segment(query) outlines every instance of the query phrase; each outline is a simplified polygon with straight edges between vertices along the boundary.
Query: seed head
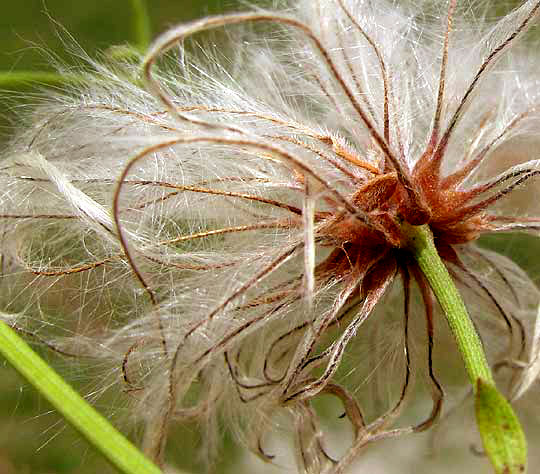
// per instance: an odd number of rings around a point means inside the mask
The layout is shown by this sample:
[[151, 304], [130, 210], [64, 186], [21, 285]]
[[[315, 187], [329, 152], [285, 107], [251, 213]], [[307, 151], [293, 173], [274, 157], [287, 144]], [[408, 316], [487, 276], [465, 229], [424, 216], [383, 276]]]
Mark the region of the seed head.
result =
[[[539, 231], [540, 218], [532, 205], [520, 206], [513, 193], [539, 174], [539, 161], [528, 158], [538, 139], [540, 87], [537, 60], [517, 42], [538, 18], [540, 2], [529, 0], [503, 18], [492, 22], [487, 2], [483, 20], [469, 2], [451, 0], [438, 8], [422, 2], [408, 6], [385, 0], [308, 0], [264, 10], [205, 18], [175, 27], [156, 39], [143, 61], [142, 79], [130, 80], [133, 64], [97, 65], [84, 86], [46, 99], [3, 157], [1, 214], [3, 231], [4, 311], [18, 314], [17, 327], [62, 354], [100, 361], [109, 368], [107, 384], [117, 383], [129, 393], [146, 428], [143, 444], [152, 458], [161, 461], [170, 424], [195, 418], [207, 428], [206, 449], [215, 449], [219, 413], [254, 452], [270, 462], [264, 439], [285, 415], [297, 438], [299, 471], [341, 473], [362, 448], [379, 439], [426, 430], [439, 418], [445, 395], [436, 355], [448, 350], [442, 321], [429, 285], [410, 253], [410, 227], [428, 225], [439, 252], [470, 305], [493, 365], [510, 381], [514, 399], [530, 388], [538, 373], [538, 338], [533, 331], [538, 292], [525, 273], [509, 260], [474, 243], [485, 233]], [[332, 458], [325, 446], [313, 400], [327, 393], [341, 401], [354, 438], [340, 459]], [[394, 427], [397, 417], [413, 398], [413, 375], [428, 382], [433, 405], [424, 418], [407, 427]], [[214, 37], [201, 43], [188, 43], [197, 33], [218, 29]], [[381, 387], [391, 394], [380, 401]]]

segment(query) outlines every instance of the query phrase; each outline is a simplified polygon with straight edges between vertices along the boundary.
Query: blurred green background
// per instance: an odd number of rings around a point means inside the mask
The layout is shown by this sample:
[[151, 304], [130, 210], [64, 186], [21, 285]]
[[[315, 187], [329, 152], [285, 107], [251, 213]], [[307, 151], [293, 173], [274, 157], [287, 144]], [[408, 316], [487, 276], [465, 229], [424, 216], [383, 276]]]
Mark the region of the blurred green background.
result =
[[[68, 65], [74, 63], [72, 53], [75, 42], [91, 57], [113, 45], [121, 45], [135, 40], [132, 23], [133, 13], [130, 0], [100, 0], [87, 2], [62, 0], [21, 0], [17, 1], [2, 1], [0, 12], [0, 71], [43, 70], [51, 70], [51, 60], [58, 60]], [[207, 14], [222, 12], [235, 7], [239, 3], [234, 0], [151, 0], [146, 2], [151, 19], [153, 35], [178, 22], [189, 20]], [[14, 125], [14, 110], [20, 106], [20, 102], [11, 100], [15, 94], [5, 95], [0, 90], [0, 143], [6, 139]]]
[[[134, 39], [132, 28], [130, 2], [123, 0], [74, 1], [66, 0], [20, 0], [2, 2], [0, 21], [0, 71], [50, 69], [51, 55], [68, 63], [73, 61], [65, 47], [66, 31], [90, 56], [112, 45], [124, 44]], [[3, 361], [0, 371], [2, 383], [0, 390], [0, 474], [104, 474], [113, 470], [81, 440], [76, 433], [51, 411], [49, 406]], [[175, 23], [208, 14], [234, 9], [239, 2], [220, 0], [148, 0], [148, 5], [154, 35]], [[510, 256], [525, 266], [537, 282], [540, 275], [540, 263], [536, 256], [540, 254], [540, 244], [535, 237], [498, 236], [485, 240], [484, 244]], [[178, 443], [171, 442], [170, 458], [194, 474], [201, 471], [201, 464], [196, 464], [195, 449], [199, 435], [195, 426], [187, 426], [177, 431]], [[0, 144], [14, 128], [14, 111], [21, 103], [13, 93], [3, 95], [0, 91]], [[225, 455], [218, 469], [220, 473], [236, 471], [233, 465], [239, 454], [227, 437], [224, 442]], [[64, 361], [54, 361], [56, 366], [62, 367], [71, 381], [88, 380], [88, 376], [74, 370]], [[521, 2], [513, 1], [493, 1], [493, 8], [499, 11]], [[120, 405], [113, 400], [100, 397], [98, 410]], [[86, 394], [93, 389], [81, 382], [78, 387]], [[121, 405], [114, 414], [116, 419], [122, 419]], [[48, 359], [52, 354], [43, 354]]]
[[[126, 0], [101, 0], [84, 2], [63, 0], [21, 0], [17, 1], [2, 2], [0, 21], [0, 43], [2, 47], [0, 58], [0, 69], [16, 69], [35, 68], [40, 66], [47, 67], [47, 62], [42, 50], [53, 53], [66, 60], [70, 60], [57, 33], [61, 28], [71, 33], [84, 50], [91, 54], [112, 45], [125, 43], [132, 39], [130, 2]], [[230, 0], [151, 0], [147, 2], [154, 33], [158, 32], [175, 23], [195, 18], [205, 14], [217, 13], [234, 7], [235, 3]]]

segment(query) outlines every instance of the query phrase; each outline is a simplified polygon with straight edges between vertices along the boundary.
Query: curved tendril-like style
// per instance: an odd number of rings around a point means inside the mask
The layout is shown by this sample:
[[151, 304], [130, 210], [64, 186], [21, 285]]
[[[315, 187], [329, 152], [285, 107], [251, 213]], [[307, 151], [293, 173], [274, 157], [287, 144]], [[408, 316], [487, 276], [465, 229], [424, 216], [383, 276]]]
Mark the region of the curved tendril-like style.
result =
[[[272, 153], [311, 177], [325, 188], [357, 219], [361, 219], [361, 215], [349, 201], [327, 182], [295, 157], [276, 147], [266, 144], [243, 139], [239, 140], [220, 137], [203, 136], [205, 137], [179, 138], [155, 145], [149, 147], [128, 162], [121, 173], [113, 198], [113, 217], [116, 227], [120, 244], [124, 252], [125, 257], [135, 276], [147, 293], [153, 305], [157, 306], [157, 298], [154, 291], [147, 282], [137, 265], [128, 244], [120, 219], [120, 196], [123, 184], [133, 166], [140, 160], [150, 154], [175, 145], [182, 144], [213, 143], [228, 145], [235, 145], [268, 153]], [[160, 319], [158, 317], [158, 323], [161, 334], [165, 333]], [[167, 352], [166, 339], [162, 335], [162, 343], [166, 354]]]
[[[239, 399], [244, 403], [248, 403], [258, 399], [259, 398], [266, 395], [266, 392], [260, 390], [267, 388], [272, 387], [272, 383], [265, 382], [261, 383], [248, 384], [241, 382], [238, 376], [237, 370], [233, 367], [231, 362], [227, 350], [224, 353], [224, 358], [230, 374], [235, 384]], [[249, 390], [258, 390], [258, 393], [256, 393], [247, 397], [242, 393], [242, 389]]]
[[431, 136], [428, 148], [433, 148], [436, 144], [438, 140], [440, 131], [440, 124], [445, 93], [445, 89], [447, 70], [450, 32], [451, 34], [453, 19], [457, 3], [457, 0], [450, 0], [449, 5], [447, 19], [447, 26], [444, 38], [443, 53], [441, 64], [439, 79], [436, 108], [433, 123]]
[[[474, 282], [493, 304], [496, 307], [497, 311], [502, 318], [506, 327], [508, 334], [509, 341], [507, 350], [509, 354], [513, 353], [514, 345], [514, 328], [511, 321], [516, 319], [515, 317], [509, 316], [490, 290], [486, 285], [477, 275], [463, 267], [460, 269]], [[519, 347], [523, 348], [523, 340], [521, 346]]]
[[[383, 135], [386, 143], [390, 144], [390, 130], [389, 107], [389, 83], [387, 69], [385, 62], [379, 49], [373, 40], [356, 20], [344, 3], [343, 0], [338, 0], [339, 6], [345, 13], [348, 19], [354, 27], [368, 43], [373, 50], [377, 58], [381, 72], [384, 98], [383, 103], [383, 128], [384, 130]], [[350, 61], [345, 61], [349, 64], [350, 64]], [[350, 75], [354, 77], [354, 73]]]
[[[271, 221], [266, 223], [262, 222], [257, 224], [225, 228], [206, 231], [188, 235], [183, 235], [175, 238], [157, 242], [157, 246], [168, 245], [225, 234], [238, 233], [267, 229], [291, 228], [289, 221]], [[106, 264], [119, 261], [124, 259], [124, 254], [115, 254], [113, 256], [86, 264], [63, 269], [54, 269], [50, 266], [46, 271], [42, 267], [36, 268], [26, 265], [27, 270], [37, 275], [58, 277], [59, 276], [65, 276], [95, 269]], [[202, 264], [198, 265], [194, 264], [166, 262], [163, 260], [144, 252], [144, 247], [139, 249], [142, 257], [148, 260], [161, 265], [174, 267], [180, 269], [199, 271], [203, 271], [213, 269], [218, 269], [238, 265], [239, 261], [234, 261], [212, 264]], [[17, 259], [24, 263], [22, 258]]]
[[[411, 197], [418, 206], [418, 199], [405, 167], [394, 155], [385, 139], [379, 133], [339, 72], [330, 54], [309, 26], [292, 18], [270, 14], [249, 13], [245, 14], [235, 14], [212, 17], [196, 21], [171, 31], [156, 41], [143, 62], [144, 75], [149, 88], [167, 107], [173, 116], [210, 128], [228, 129], [222, 125], [208, 122], [196, 121], [179, 115], [172, 100], [163, 90], [159, 82], [154, 79], [152, 73], [152, 68], [158, 56], [165, 53], [176, 44], [181, 42], [191, 35], [210, 29], [229, 25], [253, 22], [266, 22], [287, 25], [303, 33], [312, 43], [326, 65], [333, 78], [345, 94], [348, 100], [359, 116], [372, 137], [390, 164], [397, 173], [400, 180]], [[236, 129], [231, 131], [240, 131]]]
[[338, 39], [340, 46], [340, 52], [346, 65], [348, 71], [351, 79], [356, 90], [357, 95], [363, 102], [369, 115], [374, 122], [376, 119], [376, 115], [373, 106], [369, 100], [368, 96], [364, 92], [361, 82], [358, 80], [357, 75], [353, 68], [351, 59], [348, 55], [347, 49], [344, 45], [343, 38], [343, 33], [338, 29]]
[[[489, 88], [483, 104], [466, 119], [473, 97], [481, 93], [490, 71], [538, 15], [540, 2], [527, 1], [500, 30], [492, 30], [477, 64], [465, 84], [460, 84], [457, 52], [462, 48], [458, 0], [449, 0], [441, 17], [424, 35], [422, 23], [398, 8], [393, 16], [379, 17], [371, 1], [332, 0], [324, 13], [322, 2], [300, 1], [289, 13], [262, 11], [209, 17], [173, 28], [154, 42], [142, 63], [147, 88], [135, 99], [138, 85], [129, 84], [125, 101], [110, 91], [111, 84], [89, 84], [82, 100], [69, 99], [38, 118], [20, 143], [20, 153], [0, 168], [0, 177], [14, 193], [0, 211], [4, 244], [13, 236], [14, 250], [2, 251], [22, 269], [39, 276], [31, 284], [63, 288], [76, 281], [105, 280], [111, 272], [118, 281], [99, 283], [105, 288], [129, 287], [137, 307], [116, 318], [95, 322], [98, 333], [107, 335], [123, 391], [132, 394], [146, 425], [145, 452], [161, 463], [170, 423], [189, 419], [209, 424], [223, 409], [248, 446], [264, 461], [278, 457], [267, 453], [263, 443], [277, 411], [291, 415], [297, 440], [299, 470], [342, 474], [362, 449], [376, 441], [426, 430], [439, 420], [444, 400], [442, 370], [437, 363], [439, 317], [431, 289], [413, 249], [410, 228], [426, 228], [453, 281], [473, 295], [475, 304], [490, 317], [472, 317], [483, 341], [491, 335], [508, 343], [505, 361], [487, 355], [494, 368], [512, 367], [510, 394], [530, 386], [526, 351], [531, 349], [529, 312], [532, 297], [523, 294], [518, 277], [490, 253], [473, 246], [479, 235], [496, 232], [540, 230], [540, 217], [513, 216], [495, 209], [500, 200], [540, 174], [540, 160], [512, 166], [495, 176], [487, 163], [508, 140], [523, 137], [540, 112], [538, 97], [529, 98], [527, 88], [495, 104]], [[241, 72], [181, 62], [178, 78], [159, 76], [160, 58], [189, 37], [211, 29], [235, 26], [255, 38], [254, 23], [289, 33], [275, 42], [245, 42], [251, 55], [231, 62]], [[324, 394], [340, 401], [354, 437], [340, 460], [327, 451], [314, 401]], [[412, 426], [398, 426], [399, 416], [412, 401], [411, 393], [419, 375], [431, 389], [430, 412]], [[111, 212], [113, 225], [94, 242], [87, 223], [92, 218], [71, 194], [76, 191]], [[426, 329], [415, 335], [412, 296], [418, 294]], [[372, 394], [384, 387], [395, 395], [391, 403], [365, 399], [363, 388]], [[23, 333], [61, 355], [86, 357], [62, 352], [62, 348], [22, 328]], [[385, 375], [388, 354], [397, 354], [399, 377]], [[374, 312], [379, 307], [399, 315], [387, 326]], [[49, 242], [54, 249], [67, 243], [75, 252], [44, 256]], [[349, 355], [359, 364], [344, 376], [340, 370]], [[48, 160], [64, 181], [42, 172]], [[415, 337], [422, 342], [421, 360], [414, 357]], [[253, 61], [258, 72], [250, 86], [248, 73]], [[35, 166], [27, 156], [38, 153], [44, 159]], [[482, 276], [482, 268], [496, 277], [493, 285]], [[43, 225], [44, 243], [31, 233]], [[504, 288], [508, 302], [495, 291], [495, 282]], [[84, 171], [94, 159], [96, 170]], [[79, 134], [89, 122], [88, 136]], [[139, 304], [140, 293], [150, 304]], [[132, 278], [117, 277], [120, 270]]]
[[357, 219], [362, 220], [366, 225], [370, 225], [355, 206], [337, 190], [314, 171], [300, 160], [284, 150], [266, 143], [245, 139], [233, 139], [221, 137], [203, 136], [197, 137], [177, 138], [151, 146], [146, 149], [130, 160], [124, 168], [119, 179], [119, 184], [116, 189], [113, 200], [113, 218], [117, 226], [120, 241], [128, 259], [143, 287], [151, 292], [146, 282], [140, 273], [136, 268], [133, 260], [129, 254], [126, 239], [122, 230], [119, 215], [120, 213], [119, 202], [121, 190], [126, 178], [135, 164], [142, 159], [151, 154], [172, 146], [182, 144], [186, 145], [203, 143], [213, 143], [228, 146], [236, 146], [243, 147], [248, 150], [252, 149], [257, 152], [268, 153], [275, 155], [286, 163], [304, 173], [312, 178], [318, 183], [343, 206], [343, 208]]
[[516, 288], [507, 277], [501, 269], [490, 257], [488, 253], [482, 249], [475, 247], [471, 247], [473, 248], [468, 249], [468, 253], [478, 257], [485, 262], [486, 262], [489, 267], [494, 270], [499, 278], [500, 278], [511, 293], [518, 307], [521, 307], [521, 302], [520, 297]]
[[127, 390], [131, 392], [144, 389], [144, 387], [139, 387], [135, 385], [128, 373], [128, 367], [129, 359], [131, 355], [134, 351], [146, 343], [144, 339], [139, 339], [130, 346], [126, 352], [122, 361], [122, 367], [121, 365], [122, 372], [122, 376], [124, 381], [127, 386]]
[[433, 155], [436, 161], [441, 161], [450, 138], [456, 126], [460, 120], [467, 105], [469, 103], [478, 87], [482, 78], [511, 46], [519, 35], [526, 31], [540, 10], [540, 3], [536, 3], [520, 24], [498, 45], [491, 51], [479, 68], [468, 88], [460, 101], [456, 110], [450, 121], [448, 126], [436, 148]]
[[[476, 273], [470, 270], [462, 261], [456, 253], [451, 262], [463, 273], [463, 275], [473, 281], [476, 286], [481, 290], [481, 294], [489, 300], [496, 307], [498, 315], [503, 319], [508, 335], [508, 346], [504, 353], [512, 354], [514, 346], [514, 327], [511, 321], [515, 321], [519, 328], [520, 324], [514, 315], [508, 315], [497, 299], [489, 288]], [[520, 348], [523, 346], [524, 340], [522, 340]], [[523, 334], [522, 329], [519, 334]]]
[[[514, 298], [519, 309], [522, 306], [519, 295], [516, 288], [510, 281], [501, 269], [485, 252], [480, 249], [473, 247], [468, 251], [478, 257], [489, 265], [489, 267], [493, 269], [509, 290]], [[525, 325], [521, 319], [513, 314], [511, 314], [512, 321], [517, 325], [519, 332], [519, 336], [520, 348], [517, 356], [517, 360], [522, 360], [524, 359], [527, 346], [527, 338]]]
[[0, 219], [54, 219], [54, 220], [58, 219], [62, 220], [67, 219], [77, 219], [81, 216], [73, 215], [49, 214], [0, 214]]
[[[396, 271], [395, 264], [392, 260], [383, 260], [381, 265], [377, 265], [367, 274], [366, 281], [364, 281], [362, 291], [365, 295], [364, 302], [360, 311], [353, 319], [341, 335], [332, 345], [329, 355], [327, 365], [322, 375], [315, 381], [305, 386], [300, 390], [295, 391], [294, 383], [299, 376], [298, 370], [293, 371], [286, 385], [286, 391], [284, 395], [284, 402], [306, 399], [315, 396], [335, 373], [343, 356], [346, 347], [348, 343], [355, 335], [359, 327], [365, 322], [372, 312], [375, 306], [384, 294], [387, 288], [393, 280]], [[293, 391], [292, 395], [289, 391]]]
[[[526, 170], [520, 170], [511, 172], [496, 181], [480, 187], [480, 192], [483, 193], [513, 178], [517, 178], [515, 181], [506, 187], [480, 202], [469, 206], [465, 206], [456, 213], [454, 218], [461, 219], [466, 219], [482, 212], [488, 207], [507, 195], [531, 178], [535, 177], [540, 175], [540, 170], [535, 170], [530, 169]], [[476, 194], [477, 190], [473, 190], [471, 194]]]
[[[413, 267], [411, 271], [420, 288], [424, 301], [426, 313], [426, 321], [428, 340], [428, 372], [432, 387], [433, 408], [429, 416], [418, 424], [403, 428], [385, 429], [399, 414], [403, 406], [409, 386], [411, 371], [411, 363], [409, 349], [409, 329], [410, 283], [409, 269], [405, 268], [400, 269], [404, 290], [404, 336], [405, 376], [399, 399], [394, 406], [367, 426], [365, 426], [358, 407], [354, 405], [352, 411], [349, 407], [348, 417], [355, 428], [355, 435], [352, 446], [331, 472], [337, 474], [343, 473], [360, 451], [368, 444], [380, 440], [428, 430], [440, 417], [444, 395], [443, 391], [433, 372], [432, 360], [433, 350], [433, 299], [426, 281], [419, 271]], [[350, 407], [351, 402], [347, 401]], [[354, 410], [358, 410], [355, 414]]]
[[[420, 288], [426, 312], [426, 323], [428, 339], [428, 371], [432, 389], [433, 408], [429, 418], [414, 427], [412, 431], [419, 432], [429, 428], [439, 418], [444, 397], [444, 392], [439, 382], [435, 376], [433, 368], [434, 328], [434, 300], [424, 276], [418, 273], [416, 280]], [[412, 271], [416, 271], [414, 267]]]
[[[167, 413], [169, 413], [176, 399], [176, 384], [178, 376], [176, 368], [178, 363], [178, 358], [187, 339], [197, 330], [208, 323], [234, 300], [253, 287], [260, 281], [269, 275], [301, 247], [300, 244], [281, 254], [252, 278], [231, 294], [216, 308], [198, 323], [189, 328], [176, 348], [173, 355], [169, 371], [169, 403], [171, 407]], [[232, 333], [220, 340], [217, 348], [211, 347], [206, 350], [192, 365], [197, 366], [205, 359], [212, 355], [217, 350], [221, 351], [226, 349], [228, 343], [231, 344], [235, 337], [242, 334], [248, 327], [265, 319], [266, 315], [253, 319], [253, 320], [238, 328]]]
[[[190, 327], [183, 336], [181, 341], [176, 348], [174, 360], [177, 358], [176, 354], [180, 352], [186, 340], [200, 328], [205, 325], [215, 317], [231, 303], [252, 288], [262, 280], [268, 276], [298, 251], [302, 246], [302, 244], [298, 244], [280, 255], [272, 261], [250, 279], [234, 291], [228, 295], [226, 299], [214, 309], [198, 323]], [[211, 347], [195, 362], [198, 363], [209, 354], [213, 351]], [[170, 374], [174, 374], [174, 364]], [[253, 321], [245, 324], [252, 325]], [[225, 337], [223, 341], [227, 339]], [[233, 336], [237, 333], [235, 332]]]
[[35, 332], [22, 328], [16, 325], [10, 325], [14, 330], [28, 337], [47, 348], [49, 350], [61, 356], [72, 358], [80, 358], [82, 354], [68, 351], [59, 347], [53, 343], [45, 339]]
[[[490, 152], [493, 151], [496, 144], [504, 138], [524, 120], [538, 110], [538, 106], [535, 106], [520, 114], [511, 121], [503, 130], [499, 135], [494, 138], [477, 153], [463, 168], [442, 180], [444, 186], [457, 186], [472, 173], [483, 161]], [[486, 122], [489, 120], [486, 116]]]
[[[287, 382], [285, 390], [287, 392], [308, 365], [309, 361], [308, 357], [312, 352], [321, 336], [327, 329], [333, 320], [334, 321], [341, 310], [358, 286], [359, 282], [358, 278], [351, 278], [350, 283], [344, 288], [336, 299], [333, 306], [332, 311], [328, 313], [322, 321], [313, 322], [311, 328], [312, 334], [309, 341], [305, 346], [301, 353], [297, 353], [298, 362], [294, 361], [290, 366], [295, 369], [287, 377]], [[328, 357], [331, 353], [333, 348], [329, 348]], [[294, 396], [301, 394], [295, 393]]]
[[[314, 153], [320, 157], [353, 181], [358, 183], [364, 181], [356, 175], [354, 174], [329, 155], [306, 143], [304, 143], [297, 139], [284, 136], [268, 136], [264, 138], [276, 139], [282, 141], [291, 143], [310, 151]], [[362, 162], [358, 159], [353, 161], [354, 157], [342, 153], [339, 157], [346, 160], [350, 163], [352, 163], [365, 169], [371, 173], [378, 174], [377, 170], [367, 163]]]

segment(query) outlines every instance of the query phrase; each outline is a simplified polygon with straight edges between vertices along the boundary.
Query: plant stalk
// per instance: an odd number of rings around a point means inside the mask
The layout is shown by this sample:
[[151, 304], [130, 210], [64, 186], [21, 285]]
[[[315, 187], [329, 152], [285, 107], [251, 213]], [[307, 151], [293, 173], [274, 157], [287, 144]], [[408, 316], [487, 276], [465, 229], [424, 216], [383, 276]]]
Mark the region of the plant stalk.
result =
[[29, 382], [103, 455], [123, 474], [161, 474], [161, 470], [149, 460], [126, 438], [118, 431], [100, 414], [91, 406], [69, 385], [35, 352], [29, 346], [8, 324], [0, 320], [0, 352], [23, 377]]
[[134, 38], [133, 44], [135, 45], [140, 52], [145, 52], [150, 43], [152, 34], [151, 29], [150, 19], [146, 5], [145, 0], [130, 0], [132, 10], [133, 22], [133, 26], [132, 26]]
[[475, 395], [475, 405], [477, 424], [487, 454], [497, 474], [524, 474], [526, 469], [527, 451], [526, 440], [518, 419], [511, 405], [497, 389], [490, 367], [487, 361], [482, 343], [461, 296], [437, 250], [431, 230], [427, 225], [413, 226], [405, 223], [402, 228], [408, 236], [408, 248], [414, 256], [418, 265], [428, 281], [445, 315], [460, 352]]
[[77, 84], [83, 82], [83, 78], [79, 75], [71, 73], [62, 74], [57, 72], [37, 71], [0, 71], [0, 89], [17, 90], [39, 86], [39, 85], [46, 86], [61, 87], [72, 84]]

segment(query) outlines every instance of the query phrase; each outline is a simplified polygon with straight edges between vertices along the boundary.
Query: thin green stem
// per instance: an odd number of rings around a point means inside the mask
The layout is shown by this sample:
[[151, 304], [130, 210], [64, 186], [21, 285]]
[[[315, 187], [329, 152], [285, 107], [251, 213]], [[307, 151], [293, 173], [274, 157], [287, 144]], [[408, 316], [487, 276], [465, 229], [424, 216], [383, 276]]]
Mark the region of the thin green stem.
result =
[[34, 87], [37, 85], [50, 86], [56, 86], [61, 87], [72, 84], [79, 84], [84, 80], [79, 74], [61, 74], [56, 72], [36, 71], [14, 71], [12, 72], [0, 72], [0, 89], [17, 90]]
[[525, 474], [527, 457], [527, 446], [525, 437], [518, 419], [511, 405], [497, 389], [485, 355], [483, 345], [461, 297], [445, 265], [438, 254], [432, 233], [428, 226], [411, 226], [404, 223], [403, 230], [408, 234], [408, 246], [429, 283], [445, 315], [463, 359], [475, 396], [475, 406], [477, 425], [487, 454], [497, 474]]
[[27, 344], [6, 322], [0, 321], [0, 352], [22, 376], [32, 384], [74, 427], [123, 474], [161, 474], [161, 470], [152, 463], [128, 440], [119, 432], [100, 414], [92, 407], [46, 363]]
[[145, 0], [130, 0], [132, 8], [133, 26], [134, 43], [139, 51], [145, 51], [150, 43], [151, 39], [151, 30], [150, 17], [146, 5]]
[[446, 317], [464, 361], [465, 367], [472, 385], [476, 391], [476, 383], [479, 378], [486, 382], [493, 383], [493, 377], [484, 352], [483, 345], [472, 322], [462, 299], [436, 249], [430, 229], [426, 226], [411, 226], [408, 230], [410, 247], [414, 254], [418, 265], [427, 279]]

